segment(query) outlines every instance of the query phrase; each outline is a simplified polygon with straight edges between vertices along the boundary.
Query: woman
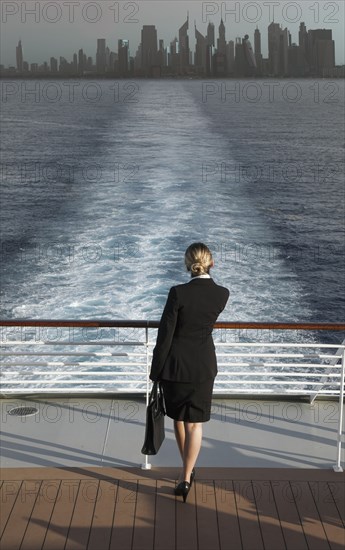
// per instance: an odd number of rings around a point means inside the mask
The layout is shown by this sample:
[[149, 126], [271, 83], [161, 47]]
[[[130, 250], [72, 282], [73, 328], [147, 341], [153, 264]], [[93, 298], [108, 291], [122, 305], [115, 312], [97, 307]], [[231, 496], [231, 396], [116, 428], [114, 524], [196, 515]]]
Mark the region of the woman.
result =
[[229, 297], [229, 290], [216, 284], [209, 274], [210, 268], [215, 265], [209, 247], [202, 243], [192, 243], [185, 252], [185, 266], [191, 274], [191, 280], [187, 283], [171, 287], [161, 319], [153, 353], [150, 377], [153, 381], [160, 380], [165, 398], [167, 415], [174, 420], [174, 432], [183, 463], [183, 470], [174, 494], [183, 496], [185, 502], [195, 475], [194, 467], [200, 450], [202, 438], [202, 423], [209, 421], [214, 380], [217, 373], [217, 365], [212, 333], [214, 323], [224, 308]]

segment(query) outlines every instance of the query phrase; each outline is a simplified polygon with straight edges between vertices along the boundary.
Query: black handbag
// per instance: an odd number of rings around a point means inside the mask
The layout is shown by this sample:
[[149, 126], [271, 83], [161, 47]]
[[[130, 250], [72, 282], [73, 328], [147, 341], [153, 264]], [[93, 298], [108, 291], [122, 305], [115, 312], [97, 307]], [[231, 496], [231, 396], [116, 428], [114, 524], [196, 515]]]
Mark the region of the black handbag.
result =
[[149, 402], [146, 411], [146, 421], [145, 438], [141, 453], [147, 455], [153, 455], [157, 454], [159, 449], [165, 438], [164, 421], [164, 417], [166, 413], [163, 394], [161, 386], [158, 381], [155, 381], [152, 388], [149, 398]]

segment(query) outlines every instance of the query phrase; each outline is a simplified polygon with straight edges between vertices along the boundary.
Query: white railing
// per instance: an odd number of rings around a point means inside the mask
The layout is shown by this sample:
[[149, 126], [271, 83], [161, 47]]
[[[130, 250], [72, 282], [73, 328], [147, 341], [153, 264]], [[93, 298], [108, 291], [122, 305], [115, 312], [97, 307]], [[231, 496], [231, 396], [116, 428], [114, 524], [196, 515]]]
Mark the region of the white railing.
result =
[[[136, 393], [145, 394], [147, 403], [151, 384], [149, 378], [150, 362], [155, 339], [150, 337], [150, 329], [156, 329], [159, 323], [152, 321], [18, 321], [0, 321], [1, 331], [0, 352], [2, 363], [0, 374], [0, 395], [7, 398], [16, 395], [45, 394]], [[218, 375], [215, 382], [214, 394], [235, 395], [308, 396], [311, 402], [318, 396], [339, 397], [339, 422], [337, 452], [337, 468], [341, 470], [340, 461], [343, 409], [345, 358], [345, 341], [341, 344], [310, 342], [218, 342], [215, 337], [218, 366]], [[225, 334], [231, 334], [232, 330], [257, 328], [275, 330], [307, 330], [332, 330], [345, 331], [345, 324], [217, 323], [214, 328], [225, 329]], [[102, 337], [90, 340], [74, 332], [71, 337], [71, 329], [91, 330], [121, 328], [122, 332], [111, 339]], [[128, 329], [141, 331], [140, 338], [129, 340], [125, 334]], [[53, 339], [41, 329], [53, 328], [56, 332]], [[288, 333], [284, 332], [285, 341]]]
[[[1, 329], [0, 352], [2, 363], [0, 374], [0, 391], [2, 395], [40, 393], [95, 393], [99, 392], [146, 393], [152, 350], [156, 339], [149, 332], [157, 328], [158, 322], [56, 321], [0, 321]], [[284, 340], [279, 342], [262, 342], [224, 341], [233, 329], [251, 328], [254, 323], [217, 323], [223, 330], [221, 341], [215, 340], [219, 371], [214, 388], [214, 394], [269, 394], [307, 395], [312, 401], [317, 396], [338, 396], [342, 367], [342, 355], [345, 348], [345, 341], [341, 344], [310, 342], [288, 342], [288, 328], [283, 334]], [[120, 328], [122, 332], [113, 334], [112, 340], [97, 331], [101, 329]], [[257, 323], [261, 327], [270, 329], [270, 337], [277, 324]], [[126, 330], [137, 330], [136, 339], [129, 339]], [[291, 328], [312, 326], [309, 324], [283, 324]], [[334, 330], [345, 330], [345, 325], [336, 324]], [[86, 332], [76, 334], [76, 328]], [[47, 331], [53, 328], [55, 332], [51, 335]], [[96, 339], [94, 333], [89, 333], [97, 328]], [[316, 325], [318, 330], [325, 325]]]

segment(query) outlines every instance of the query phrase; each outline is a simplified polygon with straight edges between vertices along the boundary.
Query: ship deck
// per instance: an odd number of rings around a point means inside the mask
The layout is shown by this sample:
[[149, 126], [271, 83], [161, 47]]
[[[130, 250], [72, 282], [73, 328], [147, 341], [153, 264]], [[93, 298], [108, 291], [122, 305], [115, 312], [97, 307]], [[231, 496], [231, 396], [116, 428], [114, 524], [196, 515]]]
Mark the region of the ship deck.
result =
[[[116, 549], [185, 550], [310, 549], [340, 549], [344, 548], [345, 506], [345, 473], [334, 472], [339, 404], [336, 400], [318, 400], [311, 404], [302, 400], [258, 398], [213, 398], [211, 421], [204, 425], [203, 445], [197, 464], [197, 477], [185, 504], [172, 493], [181, 465], [174, 438], [172, 420], [166, 418], [166, 438], [158, 454], [149, 458], [153, 469], [141, 469], [145, 457], [140, 453], [145, 425], [145, 399], [137, 395], [104, 397], [59, 396], [55, 397], [12, 398], [0, 400], [2, 421], [1, 448], [1, 496], [0, 547], [5, 550]], [[38, 414], [26, 417], [9, 416], [10, 409], [21, 405], [37, 407]]]
[[245, 468], [197, 468], [197, 478], [184, 505], [182, 498], [173, 496], [177, 468], [155, 468], [149, 471], [133, 468], [47, 468], [4, 470], [1, 491], [1, 548], [8, 550], [115, 550], [230, 550], [261, 550], [344, 549], [344, 479], [332, 470]]

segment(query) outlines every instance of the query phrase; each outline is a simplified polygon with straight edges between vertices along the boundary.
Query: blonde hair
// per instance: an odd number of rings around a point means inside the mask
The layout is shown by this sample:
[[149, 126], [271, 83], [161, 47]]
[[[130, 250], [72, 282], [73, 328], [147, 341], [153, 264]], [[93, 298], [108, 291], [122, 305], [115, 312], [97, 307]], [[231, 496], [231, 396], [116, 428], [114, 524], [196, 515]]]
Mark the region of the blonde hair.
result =
[[185, 253], [185, 264], [188, 271], [191, 271], [192, 275], [197, 276], [208, 273], [213, 261], [212, 255], [209, 249], [205, 244], [198, 242], [191, 244], [187, 249]]

